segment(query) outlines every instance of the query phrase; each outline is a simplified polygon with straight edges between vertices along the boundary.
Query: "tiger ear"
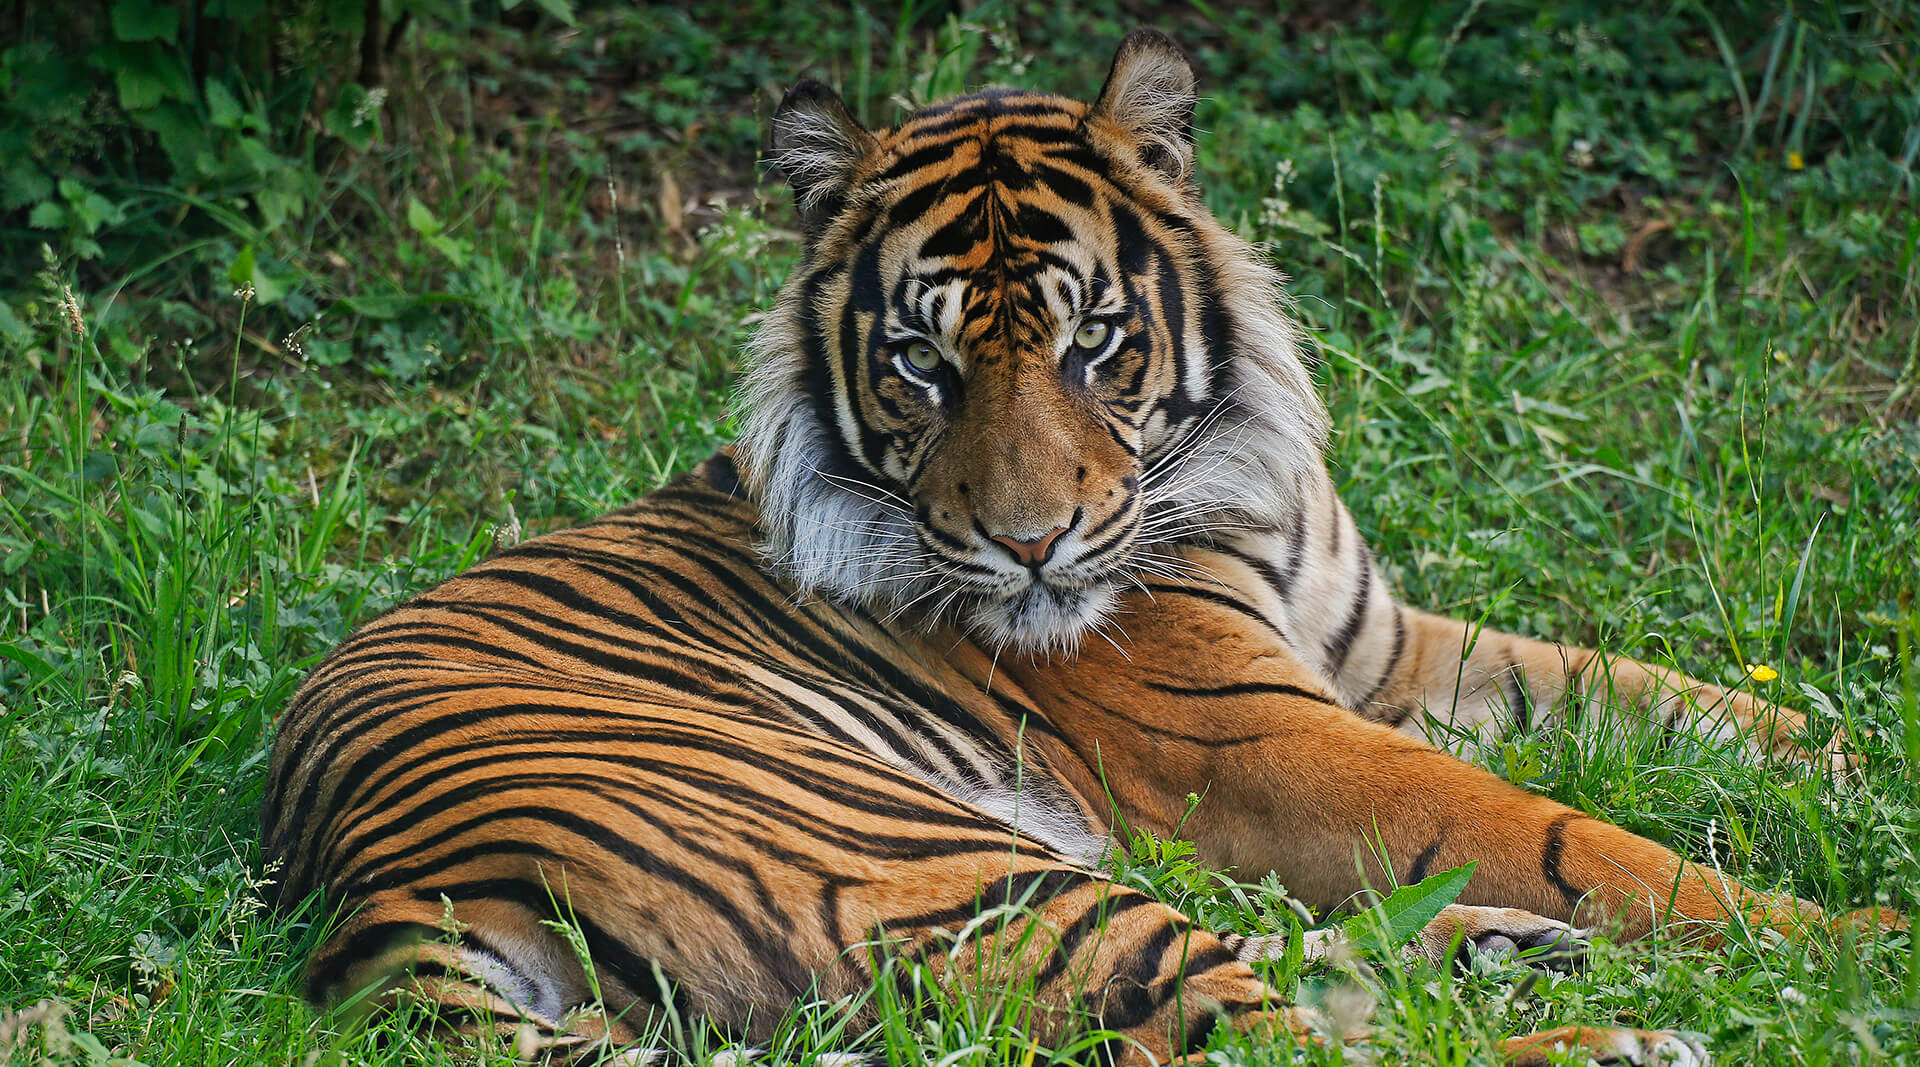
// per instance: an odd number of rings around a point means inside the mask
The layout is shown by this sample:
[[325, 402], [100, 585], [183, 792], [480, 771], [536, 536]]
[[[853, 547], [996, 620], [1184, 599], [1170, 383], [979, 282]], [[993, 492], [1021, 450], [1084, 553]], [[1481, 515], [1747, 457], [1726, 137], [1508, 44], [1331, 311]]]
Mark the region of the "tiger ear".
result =
[[1119, 125], [1138, 145], [1143, 162], [1160, 171], [1177, 184], [1183, 182], [1191, 172], [1194, 154], [1192, 125], [1196, 99], [1196, 79], [1185, 53], [1171, 38], [1157, 30], [1142, 28], [1131, 31], [1118, 47], [1106, 81], [1094, 105], [1094, 113]]
[[843, 205], [854, 167], [876, 147], [875, 137], [854, 118], [834, 89], [808, 78], [787, 91], [772, 119], [770, 163], [794, 188], [796, 206], [809, 239], [816, 237]]

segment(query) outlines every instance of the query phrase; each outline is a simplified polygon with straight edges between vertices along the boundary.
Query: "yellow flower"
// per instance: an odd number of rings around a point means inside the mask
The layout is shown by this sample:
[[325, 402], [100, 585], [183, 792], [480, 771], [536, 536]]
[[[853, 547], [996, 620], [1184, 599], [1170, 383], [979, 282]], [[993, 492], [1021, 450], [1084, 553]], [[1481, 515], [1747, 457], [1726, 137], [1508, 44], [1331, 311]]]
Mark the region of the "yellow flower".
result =
[[1771, 667], [1763, 664], [1746, 664], [1746, 670], [1747, 676], [1754, 681], [1763, 683], [1773, 681], [1779, 677], [1779, 672]]
[[1786, 155], [1786, 162], [1788, 169], [1796, 171], [1804, 169], [1804, 160], [1801, 154], [1796, 151], [1789, 151]]

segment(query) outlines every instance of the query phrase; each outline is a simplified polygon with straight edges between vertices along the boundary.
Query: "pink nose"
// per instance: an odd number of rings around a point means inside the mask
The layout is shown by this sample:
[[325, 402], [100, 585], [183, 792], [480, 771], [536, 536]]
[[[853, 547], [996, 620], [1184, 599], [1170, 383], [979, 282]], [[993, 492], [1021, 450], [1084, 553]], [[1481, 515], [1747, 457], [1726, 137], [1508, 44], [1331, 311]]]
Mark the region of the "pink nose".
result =
[[1002, 535], [992, 535], [991, 539], [1007, 548], [1019, 562], [1030, 567], [1037, 566], [1046, 562], [1056, 541], [1069, 528], [1062, 525], [1036, 538], [1028, 540]]

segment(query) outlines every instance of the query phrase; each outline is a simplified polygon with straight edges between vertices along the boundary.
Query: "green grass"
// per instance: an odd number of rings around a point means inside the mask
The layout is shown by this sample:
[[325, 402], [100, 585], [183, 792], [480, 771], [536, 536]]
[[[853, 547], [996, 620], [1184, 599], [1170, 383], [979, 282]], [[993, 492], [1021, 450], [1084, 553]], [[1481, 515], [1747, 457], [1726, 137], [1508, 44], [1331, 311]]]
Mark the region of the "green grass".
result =
[[[754, 171], [759, 131], [778, 86], [809, 72], [838, 83], [870, 122], [888, 121], [897, 105], [993, 79], [1090, 94], [1130, 18], [1026, 4], [982, 4], [965, 21], [911, 9], [784, 13], [769, 3], [708, 21], [650, 8], [581, 12], [579, 31], [418, 23], [401, 39], [379, 140], [325, 161], [308, 211], [274, 224], [243, 191], [224, 197], [159, 258], [82, 254], [54, 240], [39, 271], [0, 302], [0, 868], [0, 1036], [14, 1062], [98, 1063], [443, 1062], [460, 1056], [395, 1024], [361, 1032], [300, 1002], [295, 975], [325, 916], [262, 911], [254, 822], [271, 722], [308, 665], [361, 619], [484, 555], [501, 525], [547, 530], [632, 499], [721, 442], [739, 341], [798, 253], [790, 208]], [[1858, 782], [1837, 785], [1608, 721], [1464, 751], [1498, 773], [1737, 873], [1839, 907], [1920, 900], [1920, 209], [1920, 15], [1910, 3], [1816, 8], [1759, 21], [1736, 8], [1689, 5], [1652, 13], [1494, 3], [1388, 5], [1376, 15], [1275, 19], [1204, 6], [1166, 20], [1203, 67], [1201, 180], [1220, 216], [1272, 249], [1320, 342], [1341, 489], [1407, 600], [1515, 630], [1605, 646], [1725, 682], [1761, 662], [1781, 672], [1773, 692], [1844, 728], [1868, 763]], [[1726, 1063], [1920, 1063], [1920, 947], [1899, 935], [1853, 944], [1782, 945], [1745, 935], [1724, 951], [1603, 947], [1584, 974], [1542, 978], [1490, 963], [1457, 980], [1377, 954], [1275, 980], [1337, 1013], [1371, 997], [1383, 1063], [1481, 1063], [1498, 1035], [1566, 1021], [1684, 1026], [1706, 1033]], [[866, 1041], [888, 1061], [1026, 1062], [1018, 982], [997, 997], [958, 997], [911, 981], [879, 991], [884, 1027]], [[1271, 890], [1196, 868], [1177, 845], [1143, 842], [1120, 874], [1215, 923], [1252, 930], [1292, 921]], [[832, 1005], [790, 1019], [778, 1047], [787, 1059], [855, 1043]], [[101, 181], [132, 227], [188, 192]], [[16, 1013], [49, 1000], [63, 1021], [30, 1029]], [[1240, 1043], [1223, 1057], [1287, 1061], [1289, 1052]]]

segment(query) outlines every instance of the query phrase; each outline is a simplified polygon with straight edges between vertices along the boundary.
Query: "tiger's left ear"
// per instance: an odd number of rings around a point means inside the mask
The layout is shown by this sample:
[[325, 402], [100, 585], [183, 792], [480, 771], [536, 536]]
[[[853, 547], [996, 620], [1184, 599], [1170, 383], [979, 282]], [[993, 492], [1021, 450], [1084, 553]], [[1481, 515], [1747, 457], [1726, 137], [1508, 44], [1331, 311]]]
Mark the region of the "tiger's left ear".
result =
[[1194, 152], [1192, 124], [1196, 100], [1196, 79], [1186, 55], [1171, 38], [1157, 30], [1142, 28], [1130, 32], [1117, 49], [1110, 72], [1094, 106], [1094, 114], [1112, 121], [1128, 132], [1138, 146], [1143, 162], [1165, 174], [1174, 184], [1183, 184], [1192, 171]]
[[809, 240], [816, 239], [844, 204], [855, 166], [877, 147], [876, 138], [854, 118], [840, 97], [829, 87], [815, 80], [805, 80], [794, 86], [784, 96], [772, 119], [770, 162], [793, 187], [798, 211]]

